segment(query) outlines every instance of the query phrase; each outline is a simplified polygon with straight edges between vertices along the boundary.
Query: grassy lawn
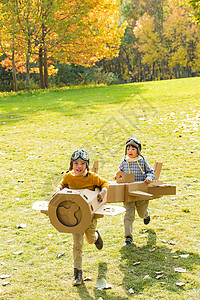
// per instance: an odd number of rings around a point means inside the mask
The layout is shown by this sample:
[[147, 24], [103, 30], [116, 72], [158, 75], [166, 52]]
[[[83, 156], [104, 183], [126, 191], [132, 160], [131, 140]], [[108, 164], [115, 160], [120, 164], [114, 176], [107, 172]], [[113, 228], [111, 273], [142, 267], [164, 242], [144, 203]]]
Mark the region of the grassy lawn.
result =
[[[0, 124], [1, 132], [0, 155], [0, 191], [1, 197], [0, 250], [0, 299], [39, 299], [73, 300], [80, 299], [110, 299], [114, 300], [131, 299], [200, 299], [200, 288], [199, 199], [200, 170], [199, 170], [200, 78], [185, 79], [111, 86], [85, 87], [61, 90], [26, 93], [17, 95], [5, 94], [0, 96]], [[137, 136], [142, 142], [142, 152], [152, 166], [156, 160], [164, 163], [160, 178], [166, 183], [177, 185], [177, 195], [158, 198], [150, 202], [151, 222], [147, 227], [137, 215], [134, 224], [134, 244], [129, 247], [124, 247], [123, 214], [99, 219], [98, 226], [104, 240], [104, 247], [100, 252], [92, 245], [84, 244], [83, 270], [84, 276], [92, 278], [79, 287], [72, 287], [73, 264], [72, 259], [72, 235], [57, 232], [45, 215], [31, 209], [33, 202], [40, 200], [49, 200], [64, 172], [68, 169], [70, 156], [74, 150], [81, 147], [89, 151], [91, 164], [98, 159], [100, 163], [99, 174], [108, 180], [112, 180], [124, 155], [124, 146], [126, 139], [131, 136]], [[95, 286], [99, 277], [106, 278], [107, 283], [112, 285], [112, 289], [97, 290]], [[182, 272], [176, 272], [175, 268], [181, 268]]]

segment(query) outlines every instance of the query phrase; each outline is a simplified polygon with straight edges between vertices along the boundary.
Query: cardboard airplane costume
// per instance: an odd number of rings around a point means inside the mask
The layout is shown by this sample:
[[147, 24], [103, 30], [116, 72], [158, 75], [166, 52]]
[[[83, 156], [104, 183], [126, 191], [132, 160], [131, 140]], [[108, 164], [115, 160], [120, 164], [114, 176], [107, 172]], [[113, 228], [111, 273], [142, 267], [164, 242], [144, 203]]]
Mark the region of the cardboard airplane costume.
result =
[[[155, 179], [149, 184], [142, 182], [134, 182], [134, 174], [125, 174], [120, 171], [116, 174], [116, 181], [109, 181], [109, 189], [107, 194], [104, 198], [102, 202], [98, 202], [98, 190], [93, 191], [87, 190], [89, 189], [75, 190], [65, 188], [54, 194], [50, 201], [38, 201], [33, 204], [32, 208], [40, 211], [48, 216], [52, 225], [60, 232], [67, 233], [83, 233], [90, 225], [92, 218], [99, 218], [105, 215], [115, 215], [125, 211], [125, 210], [122, 206], [106, 205], [105, 203], [129, 202], [143, 200], [150, 200], [161, 197], [164, 195], [176, 195], [176, 186], [163, 184], [163, 181], [159, 180], [159, 176], [162, 168], [162, 163], [156, 162], [154, 166]], [[95, 162], [93, 166], [92, 171], [96, 173], [98, 172], [98, 162]]]

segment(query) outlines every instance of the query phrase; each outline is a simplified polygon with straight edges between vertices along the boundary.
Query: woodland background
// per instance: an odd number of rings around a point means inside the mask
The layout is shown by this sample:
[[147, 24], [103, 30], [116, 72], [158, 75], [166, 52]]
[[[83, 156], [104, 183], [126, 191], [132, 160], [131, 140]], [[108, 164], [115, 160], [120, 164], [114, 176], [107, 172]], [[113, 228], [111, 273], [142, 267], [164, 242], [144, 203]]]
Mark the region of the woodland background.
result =
[[200, 72], [200, 28], [199, 24], [200, 18], [200, 0], [194, 0], [106, 0], [0, 0], [0, 91], [25, 90], [76, 85], [97, 84], [110, 84], [125, 83], [199, 76]]

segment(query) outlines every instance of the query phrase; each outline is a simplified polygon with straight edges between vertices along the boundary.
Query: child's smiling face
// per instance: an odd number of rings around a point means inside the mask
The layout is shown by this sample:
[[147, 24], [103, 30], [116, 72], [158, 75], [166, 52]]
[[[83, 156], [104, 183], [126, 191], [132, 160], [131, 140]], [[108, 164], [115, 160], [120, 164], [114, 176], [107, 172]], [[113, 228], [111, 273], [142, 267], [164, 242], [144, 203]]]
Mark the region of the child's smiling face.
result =
[[86, 162], [80, 159], [73, 161], [73, 168], [72, 168], [74, 172], [75, 176], [83, 176], [85, 174], [86, 168]]
[[133, 147], [132, 145], [128, 145], [127, 148], [127, 156], [130, 158], [134, 158], [138, 156], [138, 152], [137, 148]]

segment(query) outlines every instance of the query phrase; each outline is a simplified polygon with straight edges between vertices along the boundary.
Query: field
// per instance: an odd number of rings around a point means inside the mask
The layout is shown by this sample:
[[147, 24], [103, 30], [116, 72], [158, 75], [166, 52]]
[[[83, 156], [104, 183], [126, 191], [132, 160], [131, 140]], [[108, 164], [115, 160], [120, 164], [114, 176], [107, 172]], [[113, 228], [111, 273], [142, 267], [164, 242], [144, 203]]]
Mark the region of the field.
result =
[[[0, 299], [30, 300], [53, 299], [59, 300], [96, 299], [102, 300], [143, 299], [200, 299], [200, 292], [199, 195], [200, 173], [199, 168], [200, 78], [185, 79], [111, 86], [80, 87], [67, 89], [16, 94], [0, 94], [0, 124], [1, 132], [0, 155], [0, 183], [1, 205], [0, 241]], [[137, 215], [134, 224], [134, 244], [128, 247], [124, 247], [123, 213], [112, 218], [107, 216], [98, 220], [98, 227], [104, 240], [104, 247], [100, 252], [92, 245], [84, 243], [83, 274], [86, 279], [81, 287], [72, 287], [73, 268], [72, 255], [72, 235], [57, 232], [45, 215], [32, 209], [32, 205], [35, 201], [49, 200], [64, 172], [68, 170], [70, 157], [73, 151], [79, 148], [85, 148], [90, 155], [90, 166], [95, 160], [99, 160], [99, 174], [107, 180], [112, 180], [124, 155], [125, 140], [131, 136], [137, 136], [142, 141], [142, 153], [153, 167], [155, 161], [163, 161], [163, 166], [160, 179], [167, 183], [177, 185], [177, 195], [164, 197], [150, 201], [151, 223], [146, 227]], [[95, 286], [104, 277], [110, 289], [98, 290]]]

